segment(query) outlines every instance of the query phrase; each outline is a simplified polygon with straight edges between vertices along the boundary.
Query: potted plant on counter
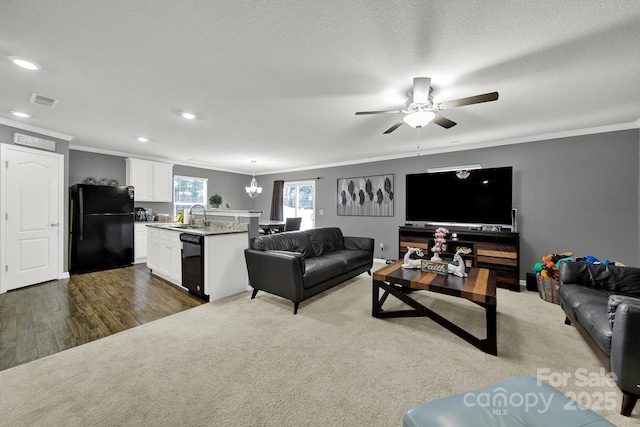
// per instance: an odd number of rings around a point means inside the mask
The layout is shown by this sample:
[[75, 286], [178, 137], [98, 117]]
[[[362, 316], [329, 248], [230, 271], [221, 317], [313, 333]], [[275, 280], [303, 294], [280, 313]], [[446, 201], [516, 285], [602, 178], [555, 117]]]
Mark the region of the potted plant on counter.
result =
[[219, 208], [223, 201], [223, 198], [219, 194], [215, 194], [209, 198], [209, 204], [215, 209], [219, 209]]

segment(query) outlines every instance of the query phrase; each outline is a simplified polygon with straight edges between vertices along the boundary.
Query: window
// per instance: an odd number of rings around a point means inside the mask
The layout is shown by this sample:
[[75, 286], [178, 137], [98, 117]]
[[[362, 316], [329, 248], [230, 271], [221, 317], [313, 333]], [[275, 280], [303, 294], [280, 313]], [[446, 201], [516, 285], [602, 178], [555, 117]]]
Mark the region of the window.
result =
[[174, 178], [174, 218], [176, 217], [179, 211], [187, 211], [195, 204], [200, 204], [206, 207], [207, 205], [207, 179], [203, 178], [176, 176]]
[[315, 181], [301, 181], [297, 182], [286, 182], [284, 186], [283, 195], [283, 219], [294, 217], [302, 217], [301, 228], [303, 230], [315, 227], [315, 219], [314, 215], [315, 209]]

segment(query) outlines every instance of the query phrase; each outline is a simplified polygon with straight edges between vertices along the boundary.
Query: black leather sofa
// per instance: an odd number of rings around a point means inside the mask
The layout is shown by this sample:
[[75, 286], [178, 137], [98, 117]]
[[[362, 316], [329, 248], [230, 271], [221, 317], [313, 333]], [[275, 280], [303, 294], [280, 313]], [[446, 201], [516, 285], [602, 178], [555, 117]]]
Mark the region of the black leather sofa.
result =
[[560, 266], [560, 284], [559, 293], [561, 305], [566, 315], [565, 324], [573, 324], [593, 350], [603, 364], [615, 375], [617, 384], [623, 393], [621, 414], [629, 417], [640, 394], [640, 268], [622, 267], [611, 265], [599, 265], [576, 262], [563, 262]]
[[251, 298], [254, 299], [259, 290], [283, 297], [294, 302], [294, 313], [296, 315], [300, 302], [358, 275], [366, 271], [370, 274], [373, 261], [374, 239], [362, 237], [345, 237], [339, 228], [319, 228], [307, 230], [287, 232], [260, 236], [252, 240], [251, 248], [244, 250], [250, 285], [254, 288]]

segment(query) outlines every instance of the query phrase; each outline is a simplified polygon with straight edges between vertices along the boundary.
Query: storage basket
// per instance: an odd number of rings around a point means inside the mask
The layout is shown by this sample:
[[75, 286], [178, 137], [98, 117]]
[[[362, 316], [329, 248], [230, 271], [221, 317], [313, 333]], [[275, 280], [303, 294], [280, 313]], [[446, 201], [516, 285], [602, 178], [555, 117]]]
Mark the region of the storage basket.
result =
[[559, 278], [555, 277], [547, 277], [537, 274], [538, 285], [538, 289], [540, 297], [544, 300], [551, 302], [555, 304], [560, 304], [559, 297], [559, 287], [560, 285]]

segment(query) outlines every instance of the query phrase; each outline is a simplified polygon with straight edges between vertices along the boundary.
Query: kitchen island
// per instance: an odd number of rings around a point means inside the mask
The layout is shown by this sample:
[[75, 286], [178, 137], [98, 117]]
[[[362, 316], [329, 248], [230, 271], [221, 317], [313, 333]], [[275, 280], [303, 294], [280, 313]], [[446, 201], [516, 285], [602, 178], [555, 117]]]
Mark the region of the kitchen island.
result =
[[[200, 241], [204, 243], [204, 250], [200, 261], [202, 265], [202, 279], [203, 289], [199, 297], [212, 301], [241, 292], [250, 290], [244, 256], [244, 250], [248, 245], [248, 223], [225, 221], [207, 221], [206, 226], [202, 223], [191, 225], [158, 222], [147, 224], [147, 265], [153, 274], [186, 290], [190, 290], [190, 284], [183, 283], [183, 278], [188, 271], [183, 272], [183, 245], [192, 245], [181, 240], [179, 235], [184, 234], [201, 237]], [[187, 268], [194, 269], [198, 268], [189, 263]]]

